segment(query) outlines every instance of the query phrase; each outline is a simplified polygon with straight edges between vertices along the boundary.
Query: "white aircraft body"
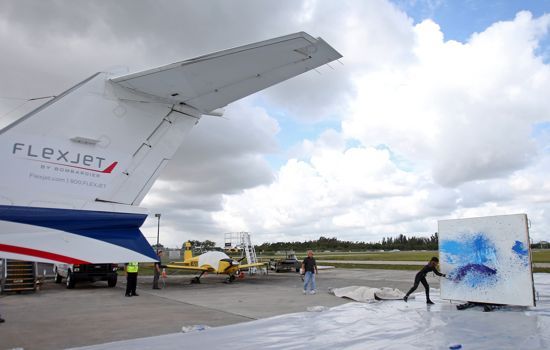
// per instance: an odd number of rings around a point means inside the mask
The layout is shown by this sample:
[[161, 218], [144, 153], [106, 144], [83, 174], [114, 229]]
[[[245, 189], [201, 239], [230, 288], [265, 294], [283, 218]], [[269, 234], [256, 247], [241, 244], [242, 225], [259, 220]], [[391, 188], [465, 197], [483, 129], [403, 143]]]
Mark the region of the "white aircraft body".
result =
[[130, 75], [115, 77], [108, 73], [97, 73], [54, 98], [0, 130], [0, 160], [3, 165], [0, 187], [0, 258], [69, 263], [112, 263], [133, 261], [144, 262], [156, 261], [156, 255], [139, 229], [147, 216], [147, 211], [139, 205], [190, 129], [197, 124], [202, 115], [221, 115], [220, 107], [285, 80], [340, 58], [340, 54], [324, 41], [301, 32], [207, 55]]

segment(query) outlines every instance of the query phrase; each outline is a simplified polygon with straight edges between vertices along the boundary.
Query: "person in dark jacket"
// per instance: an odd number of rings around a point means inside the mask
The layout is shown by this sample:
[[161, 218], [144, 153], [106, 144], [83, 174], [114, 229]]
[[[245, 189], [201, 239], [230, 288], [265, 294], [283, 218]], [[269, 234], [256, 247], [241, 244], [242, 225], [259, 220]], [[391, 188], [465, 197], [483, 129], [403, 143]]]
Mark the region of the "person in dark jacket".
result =
[[446, 275], [441, 273], [437, 270], [437, 264], [439, 263], [439, 259], [433, 256], [429, 263], [425, 266], [416, 274], [413, 287], [406, 294], [403, 299], [406, 303], [407, 302], [409, 295], [413, 293], [418, 287], [421, 282], [425, 289], [426, 297], [426, 304], [435, 304], [430, 300], [429, 291], [429, 285], [427, 282], [426, 277], [427, 273], [432, 272], [439, 276], [446, 277]]
[[158, 259], [158, 261], [154, 263], [154, 268], [153, 273], [154, 271], [153, 285], [153, 289], [161, 289], [158, 284], [158, 282], [162, 272], [162, 266], [161, 261], [163, 253], [164, 252], [159, 250], [157, 253]]
[[303, 293], [308, 295], [308, 284], [310, 287], [309, 294], [315, 294], [316, 292], [315, 274], [319, 273], [318, 271], [315, 259], [313, 257], [313, 251], [308, 249], [307, 253], [307, 257], [302, 261], [301, 269], [304, 274], [304, 288]]

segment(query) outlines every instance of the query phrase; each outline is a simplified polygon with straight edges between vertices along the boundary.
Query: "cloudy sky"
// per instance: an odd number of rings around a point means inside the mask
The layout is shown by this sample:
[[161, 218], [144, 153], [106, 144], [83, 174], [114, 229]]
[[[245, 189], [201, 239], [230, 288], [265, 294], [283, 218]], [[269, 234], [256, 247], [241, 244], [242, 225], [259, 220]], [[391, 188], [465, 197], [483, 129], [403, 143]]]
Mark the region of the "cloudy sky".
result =
[[[193, 130], [142, 204], [153, 213], [161, 213], [161, 243], [174, 248], [187, 239], [212, 240], [222, 244], [224, 231], [251, 231], [254, 243], [315, 239], [322, 235], [348, 240], [376, 241], [385, 236], [401, 234], [429, 235], [437, 230], [437, 220], [488, 215], [528, 213], [533, 240], [550, 239], [550, 0], [393, 0], [163, 1], [52, 1], [0, 0], [0, 120], [12, 117], [30, 106], [26, 99], [57, 94], [97, 71], [112, 70], [133, 72], [302, 30], [325, 39], [345, 57], [336, 62], [229, 105], [224, 118], [204, 117]], [[152, 243], [156, 240], [156, 218], [148, 219], [143, 230]]]

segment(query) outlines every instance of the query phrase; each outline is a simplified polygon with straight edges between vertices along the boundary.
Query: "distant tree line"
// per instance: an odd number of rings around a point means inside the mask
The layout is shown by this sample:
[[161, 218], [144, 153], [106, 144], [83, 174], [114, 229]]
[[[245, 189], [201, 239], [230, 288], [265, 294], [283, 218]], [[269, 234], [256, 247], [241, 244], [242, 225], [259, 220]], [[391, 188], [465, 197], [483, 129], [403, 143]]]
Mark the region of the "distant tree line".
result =
[[544, 241], [540, 241], [536, 243], [531, 243], [531, 248], [534, 249], [550, 249], [550, 242]]
[[[339, 240], [335, 237], [329, 238], [322, 236], [319, 239], [301, 242], [287, 242], [265, 243], [255, 246], [256, 251], [272, 252], [289, 250], [302, 251], [309, 249], [316, 251], [323, 251], [327, 250], [334, 251], [354, 251], [377, 250], [392, 250], [396, 249], [403, 250], [438, 250], [438, 234], [437, 232], [429, 237], [424, 237], [408, 236], [401, 234], [396, 237], [384, 237], [380, 242], [344, 241]], [[223, 251], [223, 249], [216, 246], [215, 242], [208, 240], [202, 241], [194, 240], [190, 240], [194, 253], [200, 253], [213, 250]], [[531, 248], [546, 249], [550, 249], [550, 243], [546, 241], [536, 242], [531, 244]], [[185, 241], [182, 245], [182, 250], [185, 250]], [[164, 249], [163, 245], [159, 244], [159, 249]], [[157, 245], [152, 245], [153, 249], [157, 249]]]
[[[208, 240], [203, 241], [195, 240], [188, 240], [190, 241], [193, 252], [194, 253], [201, 253], [213, 250], [221, 250], [221, 248], [216, 247], [216, 243], [212, 241]], [[182, 250], [185, 250], [185, 241], [182, 245]]]
[[384, 237], [380, 242], [344, 241], [340, 240], [335, 237], [329, 238], [322, 236], [316, 240], [300, 242], [286, 242], [266, 243], [256, 246], [256, 251], [268, 251], [272, 252], [289, 250], [302, 251], [309, 249], [316, 251], [323, 251], [327, 250], [334, 251], [353, 251], [376, 250], [391, 250], [395, 249], [404, 250], [438, 250], [438, 236], [437, 232], [429, 237], [422, 237], [408, 236], [401, 234], [396, 237]]

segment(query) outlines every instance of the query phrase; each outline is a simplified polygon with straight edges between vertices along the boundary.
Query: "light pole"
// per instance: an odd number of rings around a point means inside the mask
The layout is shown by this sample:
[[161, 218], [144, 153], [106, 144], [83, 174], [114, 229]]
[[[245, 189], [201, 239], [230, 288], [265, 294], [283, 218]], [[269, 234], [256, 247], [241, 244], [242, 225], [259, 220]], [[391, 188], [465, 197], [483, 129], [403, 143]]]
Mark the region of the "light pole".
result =
[[159, 252], [159, 244], [160, 226], [160, 221], [161, 215], [162, 214], [159, 213], [155, 214], [155, 216], [158, 220], [157, 233], [156, 251], [158, 255]]

